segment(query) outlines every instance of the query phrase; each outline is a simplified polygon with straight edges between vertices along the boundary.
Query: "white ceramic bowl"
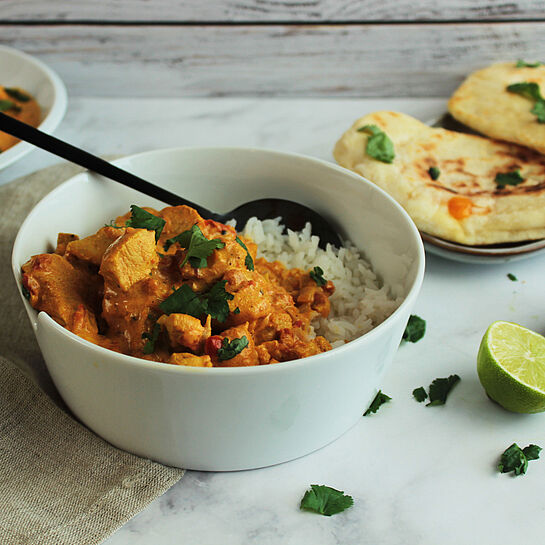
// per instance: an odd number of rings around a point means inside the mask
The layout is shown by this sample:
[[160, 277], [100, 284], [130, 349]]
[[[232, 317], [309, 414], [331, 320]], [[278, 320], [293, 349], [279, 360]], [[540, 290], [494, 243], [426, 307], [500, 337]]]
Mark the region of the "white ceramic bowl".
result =
[[[171, 465], [200, 470], [237, 470], [265, 466], [300, 457], [333, 441], [358, 421], [381, 385], [382, 376], [395, 354], [422, 281], [424, 269], [424, 251], [418, 231], [404, 210], [383, 191], [355, 174], [327, 162], [298, 155], [255, 149], [225, 148], [188, 148], [153, 151], [118, 160], [116, 164], [216, 211], [228, 211], [243, 202], [262, 197], [280, 197], [300, 201], [328, 217], [364, 252], [384, 281], [405, 296], [404, 302], [388, 319], [367, 334], [337, 349], [301, 360], [256, 367], [234, 368], [194, 368], [151, 362], [109, 351], [90, 343], [64, 329], [43, 312], [38, 313], [22, 298], [50, 373], [62, 397], [77, 417], [91, 429], [117, 447]], [[12, 266], [17, 283], [21, 282], [20, 266], [32, 255], [53, 248], [59, 231], [89, 235], [134, 204], [162, 207], [161, 203], [103, 178], [83, 172], [60, 186], [36, 205], [20, 229], [13, 249]]]
[[[42, 121], [38, 128], [47, 133], [51, 133], [57, 128], [65, 113], [67, 105], [67, 95], [65, 86], [57, 74], [36, 58], [14, 49], [0, 45], [0, 85], [11, 87], [21, 87], [34, 96], [41, 108], [42, 114]], [[36, 147], [24, 142], [20, 142], [0, 154], [0, 170], [6, 167], [19, 159]]]

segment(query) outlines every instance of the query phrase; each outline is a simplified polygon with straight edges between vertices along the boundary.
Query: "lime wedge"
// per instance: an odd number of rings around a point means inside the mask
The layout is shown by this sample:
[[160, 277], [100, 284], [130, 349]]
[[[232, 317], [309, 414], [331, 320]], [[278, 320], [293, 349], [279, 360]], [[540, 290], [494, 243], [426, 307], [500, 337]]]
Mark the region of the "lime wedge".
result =
[[491, 324], [482, 339], [477, 358], [477, 369], [480, 381], [489, 397], [510, 411], [521, 413], [533, 413], [545, 411], [545, 337], [519, 325], [510, 322], [498, 321]]

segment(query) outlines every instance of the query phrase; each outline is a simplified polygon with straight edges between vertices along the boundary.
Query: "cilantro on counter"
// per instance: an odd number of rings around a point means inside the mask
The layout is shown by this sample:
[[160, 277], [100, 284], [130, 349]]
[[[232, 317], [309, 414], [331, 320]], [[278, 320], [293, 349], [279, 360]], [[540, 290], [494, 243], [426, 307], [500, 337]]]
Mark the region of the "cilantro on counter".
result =
[[164, 245], [164, 249], [168, 250], [172, 244], [179, 243], [181, 247], [186, 249], [186, 255], [179, 268], [182, 268], [188, 260], [193, 268], [203, 268], [207, 266], [207, 258], [212, 254], [214, 250], [223, 248], [226, 244], [219, 239], [207, 239], [203, 234], [200, 228], [195, 223], [190, 229], [185, 231], [174, 237], [167, 240]]
[[222, 342], [222, 346], [218, 349], [217, 354], [218, 360], [223, 361], [228, 360], [233, 358], [242, 352], [249, 344], [249, 342], [246, 336], [242, 336], [241, 338], [236, 338], [230, 341], [228, 338], [224, 338]]
[[416, 401], [421, 402], [425, 401], [428, 397], [428, 395], [424, 387], [420, 387], [413, 390], [412, 394]]
[[434, 180], [438, 180], [441, 175], [441, 171], [436, 167], [430, 167], [428, 170], [428, 174], [429, 174], [431, 179]]
[[389, 402], [392, 398], [385, 394], [380, 390], [379, 390], [377, 394], [371, 403], [368, 409], [364, 412], [363, 416], [367, 416], [372, 413], [376, 413], [382, 404]]
[[323, 276], [324, 272], [319, 266], [315, 266], [309, 273], [310, 278], [315, 281], [317, 285], [321, 287], [325, 285], [326, 285], [327, 281]]
[[506, 91], [518, 94], [530, 100], [536, 101], [530, 112], [536, 116], [539, 123], [545, 123], [545, 99], [542, 97], [538, 83], [532, 82], [520, 82], [507, 86]]
[[495, 177], [495, 182], [498, 189], [503, 189], [506, 185], [510, 185], [515, 186], [525, 181], [521, 175], [518, 169], [513, 171], [505, 173], [497, 173]]
[[370, 156], [379, 161], [386, 163], [392, 163], [395, 157], [394, 145], [392, 141], [385, 132], [375, 125], [366, 125], [356, 130], [359, 132], [363, 132], [370, 135], [367, 141], [366, 148], [366, 153]]
[[416, 315], [410, 315], [409, 319], [402, 337], [402, 340], [409, 342], [415, 343], [419, 341], [425, 335], [426, 329], [426, 321]]
[[254, 271], [254, 263], [250, 253], [247, 248], [244, 242], [237, 236], [236, 238], [236, 242], [245, 250], [247, 254], [245, 260], [245, 264], [246, 268], [250, 271]]
[[353, 505], [353, 498], [342, 491], [323, 485], [312, 484], [310, 489], [305, 492], [300, 504], [300, 509], [310, 511], [327, 516], [330, 516], [342, 512]]
[[154, 352], [155, 348], [155, 344], [158, 339], [159, 335], [161, 331], [161, 327], [159, 323], [155, 323], [150, 334], [146, 332], [142, 334], [142, 338], [147, 340], [143, 348], [143, 354], [150, 354]]
[[222, 322], [226, 320], [229, 314], [229, 306], [227, 301], [234, 299], [233, 295], [225, 291], [226, 280], [222, 280], [215, 283], [208, 292], [200, 293], [194, 292], [187, 284], [183, 284], [180, 288], [173, 290], [175, 291], [158, 306], [165, 314], [180, 313], [187, 314], [200, 319], [204, 314], [209, 314], [212, 318]]
[[8, 96], [20, 102], [27, 102], [31, 100], [30, 96], [15, 88], [9, 88], [5, 87], [4, 90]]
[[135, 205], [131, 205], [131, 218], [128, 219], [125, 224], [126, 227], [139, 228], [155, 231], [155, 241], [157, 242], [160, 236], [166, 222], [163, 218], [158, 217]]
[[542, 448], [532, 444], [522, 449], [515, 443], [514, 443], [504, 451], [501, 456], [500, 461], [497, 467], [501, 473], [507, 473], [513, 471], [515, 475], [525, 474], [528, 466], [528, 461], [539, 459], [539, 455]]
[[511, 281], [517, 281], [518, 279], [514, 274], [510, 273], [508, 273], [507, 276]]
[[433, 406], [444, 405], [451, 390], [461, 379], [457, 374], [448, 376], [448, 378], [437, 378], [429, 385], [429, 402], [425, 406]]
[[521, 68], [525, 67], [532, 68], [536, 68], [544, 64], [544, 63], [537, 61], [533, 63], [529, 63], [521, 59], [518, 59], [516, 63], [516, 68]]

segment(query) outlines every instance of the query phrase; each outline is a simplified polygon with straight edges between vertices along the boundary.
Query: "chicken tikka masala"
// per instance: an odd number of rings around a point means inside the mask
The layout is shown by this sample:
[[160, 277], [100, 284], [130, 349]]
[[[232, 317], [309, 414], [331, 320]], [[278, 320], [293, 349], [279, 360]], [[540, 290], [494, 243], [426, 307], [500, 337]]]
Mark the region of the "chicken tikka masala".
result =
[[[40, 107], [35, 99], [28, 93], [21, 88], [0, 86], [0, 112], [35, 127], [39, 126], [41, 112]], [[4, 132], [0, 131], [0, 153], [6, 150], [19, 142], [17, 138]]]
[[254, 366], [303, 358], [332, 349], [330, 343], [322, 336], [313, 337], [311, 321], [319, 315], [327, 317], [330, 310], [329, 296], [335, 291], [333, 283], [324, 279], [322, 270], [317, 266], [310, 272], [299, 269], [288, 269], [278, 261], [270, 262], [256, 257], [257, 245], [238, 234], [233, 227], [203, 218], [192, 208], [185, 206], [167, 207], [160, 211], [133, 205], [128, 213], [83, 239], [74, 234], [59, 233], [55, 252], [33, 256], [23, 267], [23, 292], [36, 310], [45, 312], [61, 325], [88, 341], [112, 350], [145, 359], [179, 365], [206, 367]]

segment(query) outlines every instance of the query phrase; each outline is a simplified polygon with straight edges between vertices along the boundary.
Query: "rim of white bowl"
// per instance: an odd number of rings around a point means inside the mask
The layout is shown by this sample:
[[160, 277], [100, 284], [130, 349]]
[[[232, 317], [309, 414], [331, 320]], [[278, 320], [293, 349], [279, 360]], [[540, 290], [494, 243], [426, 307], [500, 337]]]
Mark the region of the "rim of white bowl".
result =
[[[425, 251], [418, 229], [403, 207], [386, 192], [362, 176], [328, 161], [302, 154], [255, 147], [222, 146], [200, 147], [176, 147], [155, 149], [127, 156], [111, 161], [118, 166], [125, 161], [149, 155], [177, 152], [209, 152], [218, 151], [241, 152], [256, 152], [293, 158], [314, 163], [333, 170], [341, 172], [359, 183], [365, 183], [391, 203], [405, 219], [415, 241], [417, 250], [418, 268], [414, 281], [403, 301], [390, 316], [370, 331], [343, 345], [322, 353], [304, 358], [265, 365], [230, 367], [213, 367], [209, 368], [185, 366], [147, 360], [113, 351], [90, 342], [73, 333], [59, 324], [43, 311], [37, 313], [38, 319], [46, 320], [61, 334], [65, 335], [86, 348], [116, 359], [120, 365], [135, 366], [151, 371], [187, 374], [204, 373], [212, 375], [270, 373], [289, 367], [310, 365], [328, 358], [334, 353], [339, 354], [344, 351], [354, 348], [356, 344], [362, 344], [368, 342], [380, 333], [395, 316], [401, 313], [416, 298], [424, 277], [425, 263]], [[76, 183], [78, 178], [92, 173], [85, 171], [68, 179], [40, 200], [34, 207], [20, 227], [13, 246], [12, 255], [12, 268], [23, 304], [29, 305], [31, 311], [37, 312], [23, 296], [20, 287], [20, 265], [15, 263], [15, 254], [19, 245], [21, 232], [37, 211], [41, 204], [62, 190], [66, 184]]]
[[[37, 128], [46, 133], [51, 133], [58, 127], [66, 112], [67, 106], [67, 91], [64, 83], [54, 70], [50, 68], [44, 63], [38, 59], [22, 51], [6, 46], [0, 45], [0, 52], [8, 52], [14, 56], [23, 58], [27, 61], [35, 66], [39, 71], [43, 72], [50, 81], [53, 87], [53, 101], [50, 110]], [[12, 164], [31, 151], [36, 148], [32, 144], [21, 141], [0, 154], [0, 170]]]

